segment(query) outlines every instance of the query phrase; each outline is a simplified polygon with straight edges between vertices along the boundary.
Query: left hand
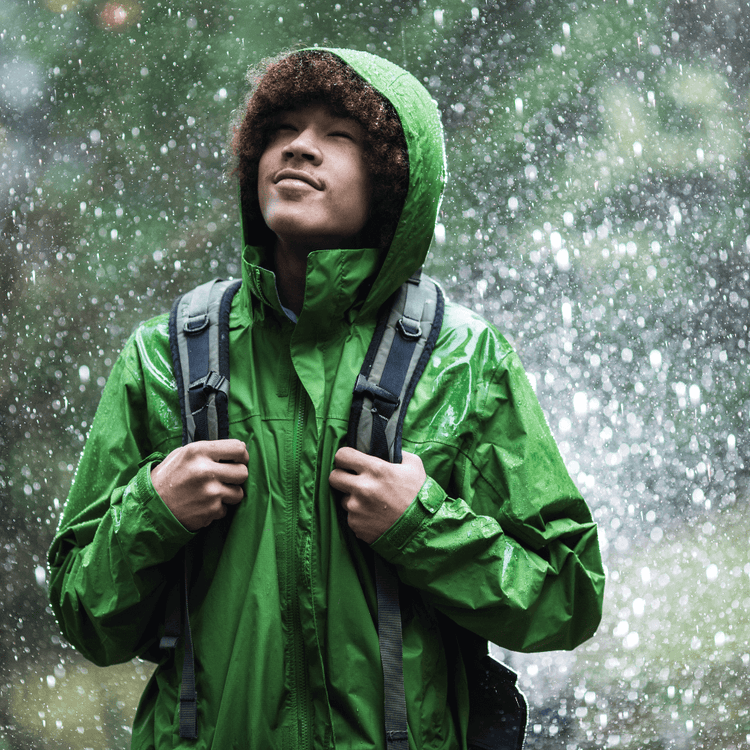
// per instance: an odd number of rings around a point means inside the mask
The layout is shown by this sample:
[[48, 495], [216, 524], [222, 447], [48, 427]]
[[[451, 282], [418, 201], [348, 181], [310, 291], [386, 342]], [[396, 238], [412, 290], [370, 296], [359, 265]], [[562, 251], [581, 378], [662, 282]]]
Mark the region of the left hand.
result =
[[390, 463], [348, 447], [338, 449], [334, 459], [335, 467], [329, 477], [330, 486], [344, 494], [342, 505], [348, 516], [348, 524], [357, 537], [369, 544], [373, 542], [393, 525], [415, 499], [426, 479], [426, 475], [421, 459], [415, 454], [402, 452], [402, 464]]

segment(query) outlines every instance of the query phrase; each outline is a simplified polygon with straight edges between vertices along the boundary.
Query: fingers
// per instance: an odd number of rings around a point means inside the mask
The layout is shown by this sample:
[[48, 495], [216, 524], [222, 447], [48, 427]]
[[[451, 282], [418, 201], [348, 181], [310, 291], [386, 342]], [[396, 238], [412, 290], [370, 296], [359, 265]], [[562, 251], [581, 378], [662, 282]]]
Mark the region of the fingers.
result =
[[[365, 471], [375, 472], [385, 469], [392, 464], [374, 456], [369, 455], [350, 447], [342, 447], [336, 453], [334, 459], [334, 467], [359, 474]], [[402, 451], [402, 463], [409, 466], [414, 466], [421, 464], [421, 460], [416, 454], [405, 451]]]
[[355, 488], [359, 486], [358, 475], [354, 474], [349, 471], [337, 468], [329, 474], [329, 482], [334, 489], [346, 494], [353, 492]]
[[200, 475], [216, 479], [224, 484], [240, 485], [247, 481], [249, 456], [245, 444], [240, 440], [200, 441], [188, 444], [181, 449], [187, 453], [187, 461], [192, 464], [191, 469]]
[[350, 447], [342, 447], [336, 453], [334, 459], [334, 466], [339, 469], [357, 474], [362, 473], [365, 469], [373, 467], [376, 462], [380, 462], [381, 460]]
[[206, 495], [207, 499], [218, 507], [218, 505], [237, 505], [244, 497], [244, 487], [240, 484], [230, 484], [217, 480], [207, 487]]
[[174, 450], [158, 465], [151, 472], [153, 487], [177, 519], [189, 530], [194, 531], [226, 516], [228, 506], [237, 505], [244, 498], [244, 485], [248, 478], [248, 466], [249, 458], [246, 446], [242, 441], [231, 439], [227, 440], [194, 442]]
[[335, 467], [329, 476], [329, 484], [343, 494], [339, 501], [346, 512], [349, 526], [360, 539], [370, 543], [396, 522], [416, 498], [426, 478], [423, 462], [415, 453], [403, 452], [402, 464], [393, 464], [349, 448], [341, 448], [334, 457]]
[[183, 516], [178, 518], [189, 530], [195, 531], [203, 527], [208, 527], [212, 522], [224, 518], [227, 514], [229, 507], [237, 505], [244, 499], [244, 491], [241, 485], [232, 485], [221, 482], [217, 479], [213, 479], [206, 483], [201, 496], [192, 498], [196, 501], [180, 510]]
[[249, 475], [248, 468], [245, 464], [239, 463], [219, 463], [213, 465], [214, 475], [216, 479], [225, 484], [232, 485], [243, 485], [247, 480]]
[[247, 465], [249, 458], [247, 448], [244, 442], [236, 439], [224, 439], [212, 441], [200, 441], [188, 444], [196, 452], [206, 456], [217, 462], [234, 463]]
[[357, 514], [362, 511], [363, 505], [356, 495], [350, 494], [345, 494], [341, 500], [341, 507], [349, 514]]
[[231, 484], [224, 483], [224, 495], [222, 501], [223, 503], [232, 505], [237, 504], [245, 497], [244, 480], [242, 481], [244, 482]]

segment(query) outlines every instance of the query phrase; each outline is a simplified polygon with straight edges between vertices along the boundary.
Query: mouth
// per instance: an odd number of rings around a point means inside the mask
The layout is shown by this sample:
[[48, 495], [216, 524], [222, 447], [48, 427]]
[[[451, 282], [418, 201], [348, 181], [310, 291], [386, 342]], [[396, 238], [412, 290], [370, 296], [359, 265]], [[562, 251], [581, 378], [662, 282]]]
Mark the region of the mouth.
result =
[[323, 185], [319, 180], [305, 171], [292, 169], [283, 169], [275, 175], [273, 181], [275, 185], [282, 181], [287, 180], [301, 181], [317, 190], [323, 190]]

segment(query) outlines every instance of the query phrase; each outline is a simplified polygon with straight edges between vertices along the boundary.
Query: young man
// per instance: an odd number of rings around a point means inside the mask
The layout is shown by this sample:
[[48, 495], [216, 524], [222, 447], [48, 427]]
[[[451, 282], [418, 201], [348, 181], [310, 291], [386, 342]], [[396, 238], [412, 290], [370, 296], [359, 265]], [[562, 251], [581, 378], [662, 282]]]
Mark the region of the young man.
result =
[[405, 71], [373, 55], [346, 50], [305, 50], [273, 62], [258, 78], [234, 138], [243, 230], [243, 285], [234, 300], [230, 320], [231, 381], [228, 440], [180, 445], [182, 432], [165, 316], [142, 325], [127, 344], [108, 381], [50, 555], [51, 599], [65, 636], [96, 664], [114, 664], [137, 655], [160, 662], [139, 705], [133, 735], [133, 748], [177, 747], [181, 653], [159, 652], [167, 593], [180, 578], [179, 551], [192, 547], [189, 597], [198, 693], [198, 739], [184, 742], [195, 748], [385, 748], [383, 677], [379, 650], [373, 562], [377, 554], [394, 566], [403, 584], [403, 667], [410, 748], [466, 748], [467, 685], [451, 641], [451, 621], [511, 650], [571, 649], [594, 633], [601, 615], [603, 576], [595, 526], [562, 461], [518, 358], [494, 328], [467, 310], [448, 302], [437, 346], [409, 405], [403, 428], [404, 462], [393, 465], [345, 447], [352, 391], [382, 306], [426, 259], [446, 176], [442, 131], [436, 107], [425, 89]]

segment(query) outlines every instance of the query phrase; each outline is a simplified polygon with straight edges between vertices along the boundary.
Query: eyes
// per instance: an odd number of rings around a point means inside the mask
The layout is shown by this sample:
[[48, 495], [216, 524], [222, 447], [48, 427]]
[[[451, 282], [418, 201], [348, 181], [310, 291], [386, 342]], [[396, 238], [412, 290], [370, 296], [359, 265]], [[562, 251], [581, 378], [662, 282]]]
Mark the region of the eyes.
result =
[[[336, 139], [341, 139], [357, 143], [360, 141], [354, 127], [342, 126], [338, 122], [327, 127], [314, 126], [309, 129], [312, 131], [312, 137], [320, 137]], [[273, 128], [271, 132], [271, 140], [275, 139], [277, 136], [294, 137], [308, 128], [304, 125], [290, 121], [280, 120]]]
[[345, 138], [350, 140], [354, 140], [354, 136], [348, 132], [342, 131], [334, 131], [330, 133], [330, 137], [338, 137]]

